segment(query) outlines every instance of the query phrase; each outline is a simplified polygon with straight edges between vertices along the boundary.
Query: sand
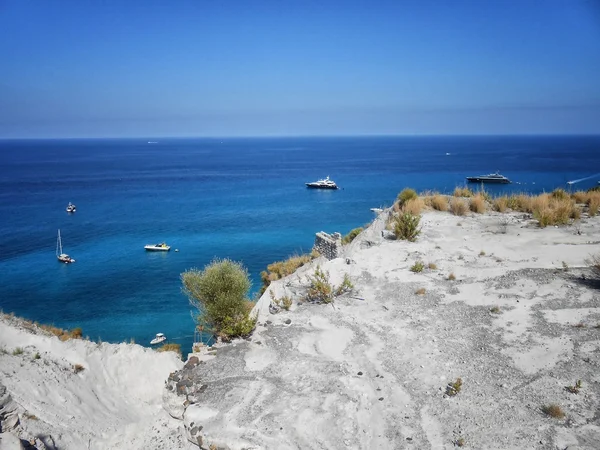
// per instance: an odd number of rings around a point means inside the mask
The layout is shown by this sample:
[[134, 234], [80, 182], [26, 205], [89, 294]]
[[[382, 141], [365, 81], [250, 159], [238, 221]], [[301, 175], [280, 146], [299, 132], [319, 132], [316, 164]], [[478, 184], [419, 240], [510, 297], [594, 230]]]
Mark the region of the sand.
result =
[[[1, 380], [19, 408], [20, 427], [12, 434], [35, 435], [36, 427], [57, 442], [57, 448], [164, 449], [202, 448], [263, 449], [450, 449], [460, 445], [475, 449], [600, 449], [600, 328], [600, 286], [592, 281], [585, 259], [600, 252], [600, 218], [584, 218], [578, 226], [539, 228], [524, 214], [489, 214], [458, 217], [443, 212], [426, 212], [422, 219], [422, 232], [416, 243], [383, 238], [386, 211], [344, 250], [342, 257], [331, 261], [320, 259], [270, 286], [276, 296], [289, 295], [295, 299], [291, 310], [269, 314], [269, 291], [257, 302], [258, 328], [250, 338], [218, 346], [216, 357], [204, 358], [175, 374], [181, 389], [164, 389], [164, 381], [183, 364], [170, 354], [159, 354], [135, 345], [96, 344], [80, 341], [59, 342], [57, 338], [34, 335], [6, 319], [0, 320], [0, 346], [9, 352], [0, 356]], [[306, 276], [318, 265], [329, 272], [332, 283], [337, 286], [348, 273], [356, 288], [327, 305], [298, 302], [307, 288]], [[541, 407], [557, 403], [566, 415], [560, 419], [548, 417]], [[462, 378], [462, 388], [456, 396], [447, 396], [447, 384]], [[582, 387], [578, 395], [565, 390], [582, 379]], [[427, 266], [420, 274], [409, 269], [418, 260]], [[74, 375], [72, 364], [83, 364], [86, 370]], [[24, 355], [11, 355], [16, 345], [25, 348]], [[39, 361], [31, 356], [38, 350]], [[457, 280], [447, 280], [451, 272]]]

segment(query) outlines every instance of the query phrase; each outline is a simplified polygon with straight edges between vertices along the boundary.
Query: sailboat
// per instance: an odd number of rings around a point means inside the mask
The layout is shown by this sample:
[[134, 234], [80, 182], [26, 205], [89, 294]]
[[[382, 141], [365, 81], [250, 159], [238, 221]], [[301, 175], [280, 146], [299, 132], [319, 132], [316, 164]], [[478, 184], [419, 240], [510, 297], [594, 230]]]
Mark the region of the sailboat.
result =
[[76, 261], [67, 254], [63, 253], [61, 236], [60, 233], [60, 228], [58, 231], [57, 245], [56, 250], [56, 255], [59, 262], [62, 262], [67, 264], [75, 262]]

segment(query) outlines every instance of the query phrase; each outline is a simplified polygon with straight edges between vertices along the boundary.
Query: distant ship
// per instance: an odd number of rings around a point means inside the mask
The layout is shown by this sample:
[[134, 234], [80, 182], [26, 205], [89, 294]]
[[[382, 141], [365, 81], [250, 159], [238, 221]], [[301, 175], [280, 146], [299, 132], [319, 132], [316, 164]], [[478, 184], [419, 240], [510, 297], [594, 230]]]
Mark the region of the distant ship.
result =
[[69, 203], [67, 207], [66, 206], [66, 211], [69, 213], [74, 213], [76, 210], [76, 206], [70, 202]]
[[338, 189], [338, 187], [334, 181], [330, 179], [328, 175], [325, 179], [322, 179], [315, 182], [305, 183], [308, 188], [323, 189]]
[[472, 177], [466, 177], [468, 182], [489, 183], [508, 184], [512, 182], [506, 177], [497, 172], [491, 174], [483, 175]]

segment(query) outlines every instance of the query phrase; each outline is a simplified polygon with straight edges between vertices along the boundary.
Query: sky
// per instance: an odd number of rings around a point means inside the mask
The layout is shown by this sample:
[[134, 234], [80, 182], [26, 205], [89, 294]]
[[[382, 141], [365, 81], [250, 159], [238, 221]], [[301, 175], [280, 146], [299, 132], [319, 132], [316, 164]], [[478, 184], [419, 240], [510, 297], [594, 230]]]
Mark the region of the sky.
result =
[[600, 0], [368, 0], [164, 0], [90, 1], [0, 0], [0, 138], [223, 136], [485, 134], [600, 134]]

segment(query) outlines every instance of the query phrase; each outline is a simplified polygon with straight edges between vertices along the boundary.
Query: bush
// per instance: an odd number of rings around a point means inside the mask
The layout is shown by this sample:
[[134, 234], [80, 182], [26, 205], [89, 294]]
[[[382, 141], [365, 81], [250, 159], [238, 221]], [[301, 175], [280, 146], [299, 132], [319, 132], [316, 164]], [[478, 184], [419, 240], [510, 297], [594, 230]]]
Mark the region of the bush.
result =
[[342, 244], [348, 244], [352, 242], [363, 230], [362, 226], [357, 228], [353, 229], [346, 235], [342, 238]]
[[431, 200], [431, 206], [436, 210], [443, 211], [447, 211], [448, 209], [448, 200], [446, 196], [441, 195], [437, 194], [439, 195], [434, 195]]
[[287, 259], [283, 261], [277, 261], [272, 263], [267, 266], [267, 270], [261, 272], [262, 287], [258, 295], [261, 295], [265, 292], [271, 281], [275, 281], [291, 274], [295, 272], [296, 270], [319, 256], [318, 252], [314, 249], [310, 254], [297, 255], [291, 256]]
[[428, 265], [428, 268], [431, 270], [435, 270], [437, 269], [437, 265], [435, 263], [431, 263], [431, 261]]
[[494, 211], [495, 210], [502, 213], [506, 211], [508, 207], [508, 197], [506, 196], [502, 196], [493, 200]]
[[413, 198], [404, 203], [402, 207], [402, 212], [407, 213], [414, 215], [419, 215], [424, 207], [425, 205], [423, 200], [419, 198]]
[[19, 347], [17, 347], [13, 350], [12, 354], [13, 356], [17, 356], [23, 354], [24, 352], [23, 348]]
[[418, 198], [418, 195], [415, 190], [409, 188], [405, 188], [398, 194], [397, 199], [398, 203], [402, 206], [407, 202], [410, 200]]
[[558, 188], [551, 193], [551, 197], [555, 199], [562, 200], [570, 199], [570, 196], [564, 189]]
[[456, 279], [456, 277], [454, 273], [450, 273], [447, 278], [450, 281], [455, 281]]
[[424, 266], [423, 262], [419, 261], [416, 261], [413, 266], [411, 266], [410, 270], [415, 273], [419, 273], [423, 271], [424, 267]]
[[465, 186], [466, 187], [456, 187], [453, 193], [454, 197], [473, 197], [474, 195], [473, 191], [469, 188]]
[[310, 285], [306, 296], [306, 300], [312, 302], [331, 303], [333, 300], [333, 287], [329, 281], [329, 272], [321, 270], [320, 266], [317, 266], [312, 276], [309, 275], [308, 278]]
[[467, 207], [463, 200], [455, 197], [450, 200], [450, 209], [452, 213], [453, 214], [459, 216], [464, 216], [465, 215], [467, 211]]
[[508, 199], [508, 207], [514, 211], [525, 212], [530, 212], [530, 208], [531, 198], [524, 194], [520, 194], [516, 195], [511, 195]]
[[85, 368], [83, 365], [79, 364], [75, 364], [74, 366], [73, 364], [73, 370], [76, 375], [86, 369]]
[[600, 195], [590, 195], [588, 202], [588, 215], [592, 217], [597, 215], [600, 207]]
[[420, 216], [416, 216], [409, 213], [403, 213], [394, 217], [393, 222], [394, 220], [393, 226], [394, 232], [396, 239], [400, 239], [409, 241], [414, 242], [422, 230], [419, 227], [420, 220]]
[[424, 288], [420, 288], [414, 292], [416, 293], [414, 294], [421, 295], [425, 295], [426, 291], [426, 289]]
[[480, 194], [476, 195], [470, 199], [470, 210], [476, 213], [482, 214], [484, 213], [486, 209], [486, 205], [484, 197]]
[[559, 405], [553, 404], [549, 404], [551, 405], [546, 405], [541, 408], [542, 412], [549, 416], [553, 418], [558, 418], [558, 419], [562, 418], [566, 415], [565, 414]]
[[268, 293], [270, 294], [271, 301], [276, 305], [286, 310], [287, 311], [289, 310], [293, 303], [292, 299], [288, 296], [284, 296], [280, 298], [276, 298], [274, 293], [272, 290]]
[[459, 376], [454, 383], [448, 383], [447, 387], [446, 388], [446, 395], [451, 396], [456, 396], [461, 391], [462, 387], [462, 380]]
[[583, 204], [587, 204], [589, 196], [587, 192], [583, 191], [578, 191], [572, 194], [572, 198], [577, 202], [575, 203]]
[[158, 352], [164, 352], [171, 351], [176, 353], [180, 356], [182, 355], [181, 351], [181, 347], [180, 344], [171, 343], [167, 343], [158, 348], [157, 349]]
[[195, 269], [191, 269], [181, 274], [183, 289], [189, 299], [191, 305], [198, 309], [199, 313], [197, 319], [201, 327], [206, 326], [216, 334], [226, 338], [246, 335], [250, 333], [249, 327], [253, 320], [249, 319], [249, 313], [248, 302], [246, 297], [251, 285], [247, 270], [239, 263], [226, 259], [221, 260], [215, 259], [201, 271]]
[[352, 283], [350, 278], [348, 274], [346, 273], [345, 272], [343, 280], [339, 287], [335, 290], [335, 295], [338, 296], [343, 294], [347, 292], [351, 292], [354, 288], [354, 284]]

